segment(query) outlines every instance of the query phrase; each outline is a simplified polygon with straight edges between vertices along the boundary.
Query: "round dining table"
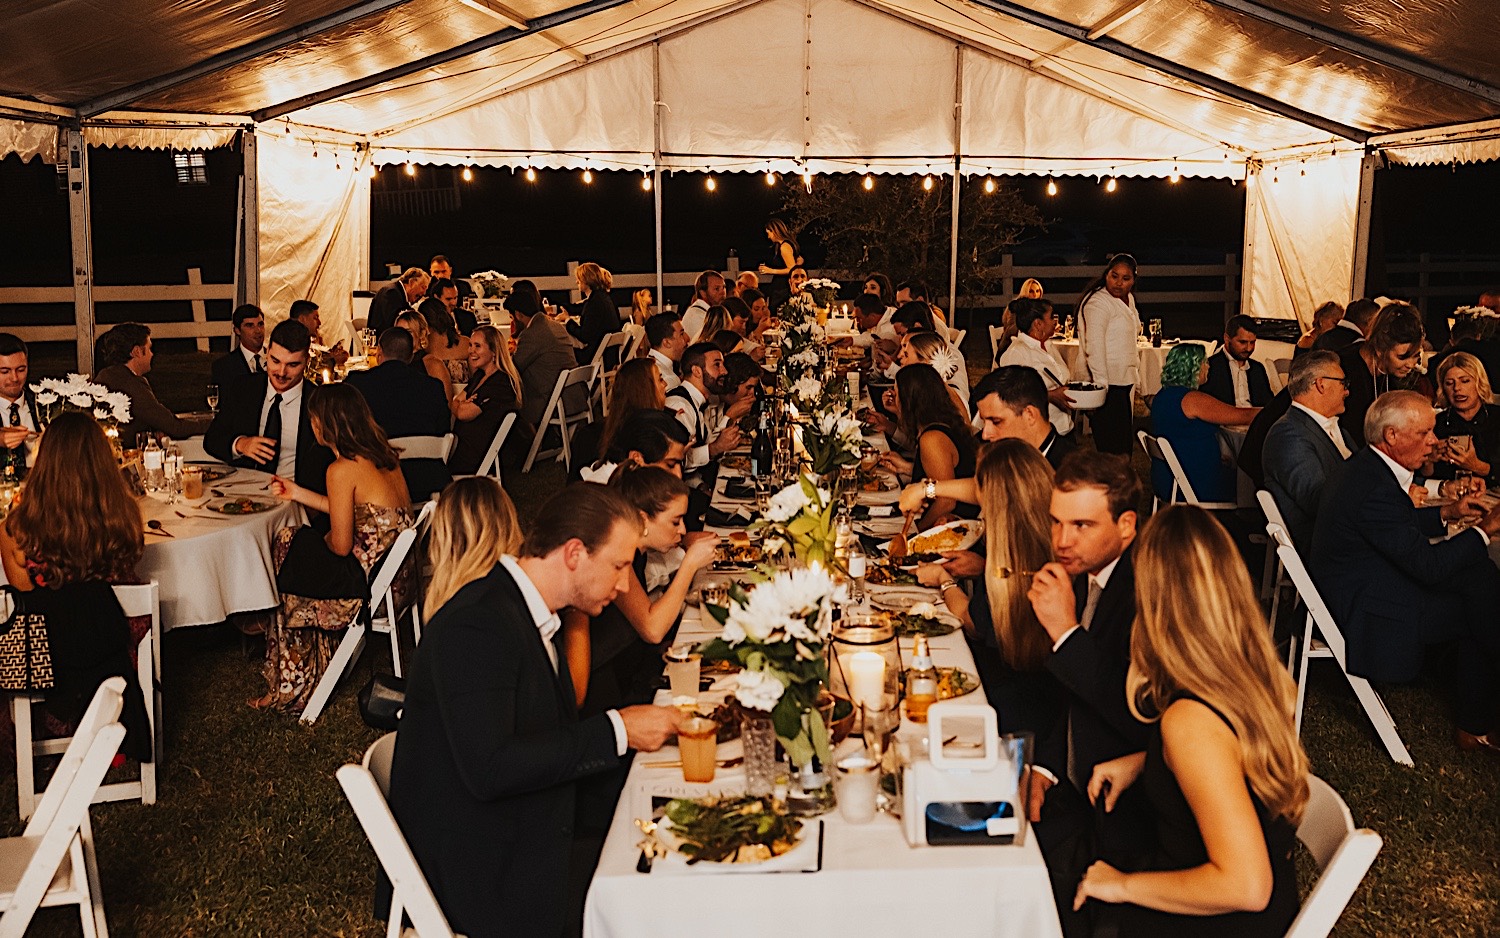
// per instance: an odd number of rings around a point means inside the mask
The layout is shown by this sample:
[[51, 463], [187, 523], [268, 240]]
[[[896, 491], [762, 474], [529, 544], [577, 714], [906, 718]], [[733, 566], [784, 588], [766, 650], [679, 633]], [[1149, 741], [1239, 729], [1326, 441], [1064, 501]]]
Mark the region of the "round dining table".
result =
[[[300, 525], [304, 518], [302, 508], [294, 502], [278, 500], [265, 488], [272, 477], [267, 473], [237, 468], [230, 475], [205, 486], [205, 498], [168, 503], [162, 496], [148, 495], [138, 498], [145, 527], [145, 552], [136, 570], [142, 578], [159, 582], [163, 629], [220, 623], [233, 614], [274, 608], [279, 602], [272, 556], [272, 541], [277, 528]], [[211, 508], [229, 499], [247, 498], [269, 506], [266, 510], [242, 515], [219, 514]]]

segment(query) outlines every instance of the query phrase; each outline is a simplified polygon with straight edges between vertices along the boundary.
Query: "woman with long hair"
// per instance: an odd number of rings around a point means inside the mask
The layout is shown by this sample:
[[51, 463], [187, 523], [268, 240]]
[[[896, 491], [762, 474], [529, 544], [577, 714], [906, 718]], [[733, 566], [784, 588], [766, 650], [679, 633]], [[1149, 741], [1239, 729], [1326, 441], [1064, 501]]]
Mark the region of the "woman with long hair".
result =
[[1137, 283], [1135, 258], [1123, 253], [1112, 257], [1104, 271], [1085, 288], [1076, 307], [1081, 349], [1092, 382], [1107, 387], [1106, 400], [1091, 419], [1096, 445], [1101, 452], [1129, 455], [1134, 445], [1133, 422], [1133, 388], [1138, 382], [1138, 357], [1136, 339], [1140, 332], [1140, 321], [1133, 294]]
[[577, 480], [585, 468], [595, 465], [612, 445], [621, 428], [630, 416], [644, 410], [662, 410], [665, 406], [666, 385], [654, 359], [639, 358], [626, 361], [620, 366], [615, 375], [603, 421], [582, 425], [573, 437], [572, 448], [575, 455], [573, 479]]
[[141, 582], [134, 571], [143, 554], [143, 520], [101, 426], [87, 414], [66, 411], [53, 419], [42, 435], [22, 498], [0, 524], [0, 555], [9, 584], [25, 593], [25, 610], [46, 616], [54, 684], [45, 694], [45, 736], [69, 736], [102, 681], [117, 675], [127, 680], [122, 720], [128, 730], [122, 751], [136, 760], [151, 761], [153, 744], [142, 692], [136, 677], [135, 657], [140, 640], [150, 631], [150, 616], [127, 619], [111, 586]]
[[468, 339], [460, 331], [454, 315], [442, 300], [441, 295], [449, 290], [458, 291], [452, 280], [440, 279], [433, 281], [428, 298], [422, 301], [418, 308], [426, 322], [428, 329], [426, 361], [436, 361], [446, 369], [450, 392], [452, 386], [464, 384], [470, 376], [468, 361]]
[[[897, 372], [893, 400], [899, 419], [899, 428], [905, 439], [913, 441], [915, 449], [914, 459], [910, 463], [892, 451], [881, 456], [882, 465], [913, 482], [929, 479], [937, 481], [974, 477], [977, 445], [968, 429], [968, 417], [958, 408], [948, 387], [930, 364], [912, 364], [903, 367]], [[920, 530], [942, 522], [955, 512], [961, 517], [978, 517], [977, 506], [961, 504], [952, 498], [938, 497], [931, 500], [917, 523]]]
[[1256, 593], [1231, 537], [1207, 511], [1190, 505], [1164, 507], [1145, 525], [1135, 547], [1136, 614], [1126, 688], [1132, 714], [1153, 726], [1147, 750], [1097, 765], [1088, 786], [1089, 798], [1110, 811], [1123, 790], [1138, 783], [1157, 821], [1158, 851], [1137, 871], [1123, 872], [1099, 860], [1088, 869], [1077, 890], [1077, 907], [1089, 899], [1121, 904], [1121, 935], [1280, 936], [1300, 909], [1293, 853], [1296, 828], [1308, 800], [1308, 762], [1294, 726], [1295, 686], [1274, 648]]
[[1500, 480], [1500, 408], [1491, 403], [1492, 388], [1483, 364], [1472, 353], [1453, 352], [1443, 359], [1436, 369], [1439, 402], [1446, 407], [1437, 414], [1434, 433], [1440, 442], [1433, 454], [1434, 463], [1424, 474], [1430, 478], [1457, 478], [1462, 474], [1483, 478], [1492, 486]]
[[780, 275], [789, 276], [793, 269], [800, 267], [804, 263], [794, 234], [786, 221], [780, 218], [771, 218], [766, 225], [766, 235], [772, 246], [774, 265], [763, 263], [759, 265], [758, 272], [769, 284], [771, 276]]
[[497, 480], [489, 476], [473, 476], [453, 481], [438, 496], [431, 523], [428, 556], [433, 575], [427, 589], [423, 610], [424, 619], [429, 620], [467, 584], [488, 574], [503, 554], [515, 554], [521, 543], [521, 532], [513, 504]]
[[1014, 306], [1016, 299], [1039, 300], [1044, 296], [1041, 282], [1034, 278], [1028, 278], [1021, 285], [1015, 298], [1005, 306], [1001, 319], [1002, 333], [997, 341], [993, 360], [997, 368], [1001, 357], [1019, 332]]
[[1359, 446], [1365, 444], [1363, 425], [1365, 414], [1377, 396], [1391, 390], [1415, 390], [1432, 399], [1436, 396], [1431, 385], [1417, 368], [1421, 361], [1422, 348], [1425, 335], [1421, 316], [1416, 309], [1405, 303], [1391, 303], [1380, 310], [1373, 323], [1367, 341], [1350, 345], [1339, 353], [1349, 392], [1339, 422]]
[[453, 380], [446, 364], [431, 352], [432, 334], [425, 316], [414, 310], [407, 310], [396, 316], [395, 325], [406, 329], [412, 334], [414, 348], [410, 366], [420, 372], [437, 379], [442, 383], [446, 398], [451, 402], [454, 396]]
[[887, 311], [893, 311], [896, 305], [895, 300], [895, 290], [891, 280], [888, 276], [880, 272], [872, 272], [863, 279], [862, 289], [863, 293], [879, 297]]
[[[278, 530], [273, 547], [281, 600], [266, 634], [266, 658], [263, 670], [269, 692], [250, 701], [250, 706], [301, 712], [326, 669], [342, 633], [368, 598], [368, 574], [401, 532], [413, 524], [410, 497], [399, 464], [399, 454], [376, 423], [361, 393], [346, 384], [329, 384], [311, 390], [307, 411], [314, 438], [336, 456], [327, 473], [327, 496], [277, 476], [270, 482], [272, 494], [329, 517], [327, 534], [309, 526]], [[394, 587], [399, 605], [404, 602], [411, 580], [409, 564], [398, 573]]]
[[[1235, 407], [1197, 389], [1207, 377], [1207, 348], [1196, 342], [1184, 342], [1171, 349], [1166, 358], [1161, 376], [1162, 387], [1152, 400], [1151, 411], [1152, 434], [1170, 443], [1198, 499], [1204, 501], [1233, 501], [1235, 497], [1235, 466], [1224, 459], [1219, 442], [1219, 427], [1224, 426], [1248, 426], [1262, 409]], [[1152, 459], [1152, 484], [1156, 495], [1164, 502], [1170, 501], [1174, 480], [1170, 467], [1163, 461]]]
[[953, 392], [958, 406], [967, 412], [969, 406], [969, 382], [966, 362], [960, 352], [936, 332], [923, 330], [906, 333], [902, 338], [897, 360], [898, 365], [905, 365], [923, 363], [932, 365]]
[[[455, 420], [456, 445], [448, 464], [454, 474], [467, 475], [477, 472], [505, 416], [521, 408], [521, 381], [505, 340], [493, 325], [477, 327], [470, 339], [470, 361], [472, 376], [467, 386], [453, 395], [449, 406]], [[508, 465], [520, 445], [521, 433], [512, 433], [506, 444], [515, 441], [516, 446], [504, 453]]]
[[[689, 489], [680, 477], [658, 467], [625, 465], [610, 484], [640, 510], [643, 521], [642, 535], [628, 589], [594, 618], [573, 609], [563, 613], [564, 646], [581, 712], [592, 714], [624, 704], [649, 701], [649, 686], [642, 688], [642, 678], [654, 679], [661, 669], [657, 648], [665, 639], [681, 613], [695, 574], [713, 561], [719, 536], [705, 532], [688, 534], [683, 520], [688, 509]], [[647, 551], [665, 553], [683, 546], [682, 562], [658, 596], [653, 599], [645, 584]]]

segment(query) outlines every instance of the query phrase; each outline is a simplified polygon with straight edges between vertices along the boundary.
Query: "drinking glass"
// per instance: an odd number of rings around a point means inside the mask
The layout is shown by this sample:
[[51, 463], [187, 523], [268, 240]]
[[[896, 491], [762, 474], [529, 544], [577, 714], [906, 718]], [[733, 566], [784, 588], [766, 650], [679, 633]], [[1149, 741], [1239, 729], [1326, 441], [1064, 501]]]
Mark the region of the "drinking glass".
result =
[[211, 411], [216, 415], [219, 402], [219, 387], [216, 385], [208, 385], [206, 391], [206, 401]]
[[682, 720], [677, 732], [684, 782], [713, 782], [716, 772], [717, 738], [718, 722], [698, 715]]
[[861, 752], [840, 760], [836, 766], [836, 798], [840, 812], [845, 821], [852, 824], [864, 824], [874, 819], [876, 813], [878, 785], [880, 776], [878, 763]]
[[666, 654], [666, 669], [671, 695], [674, 700], [685, 697], [696, 699], [699, 691], [699, 681], [701, 656], [691, 644], [679, 644], [669, 649]]

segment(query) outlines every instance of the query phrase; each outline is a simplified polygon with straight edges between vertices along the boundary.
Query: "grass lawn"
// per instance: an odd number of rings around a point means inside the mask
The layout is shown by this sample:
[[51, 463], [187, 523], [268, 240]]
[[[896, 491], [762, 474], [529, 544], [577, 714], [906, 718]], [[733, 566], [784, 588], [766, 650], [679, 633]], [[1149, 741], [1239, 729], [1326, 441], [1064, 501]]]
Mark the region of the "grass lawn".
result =
[[[261, 692], [258, 642], [247, 661], [237, 631], [220, 626], [173, 631], [164, 640], [166, 761], [160, 770], [158, 805], [120, 804], [94, 806], [92, 813], [111, 931], [118, 936], [377, 936], [384, 926], [369, 915], [375, 860], [333, 776], [338, 765], [355, 760], [378, 734], [359, 721], [354, 694], [373, 670], [390, 668], [384, 642], [372, 642], [315, 727], [303, 728], [294, 717], [250, 711], [243, 701]], [[1412, 686], [1381, 689], [1418, 766], [1411, 770], [1389, 762], [1333, 663], [1316, 662], [1311, 680], [1303, 736], [1315, 770], [1346, 798], [1358, 823], [1381, 832], [1386, 845], [1334, 933], [1340, 935], [1404, 935], [1483, 936], [1500, 934], [1500, 833], [1500, 787], [1496, 783], [1500, 760], [1457, 752], [1438, 670]], [[527, 476], [512, 474], [506, 485], [524, 517], [562, 483], [561, 467], [550, 463]], [[78, 935], [77, 916], [66, 910], [43, 910], [30, 935]], [[0, 769], [0, 817], [10, 818], [4, 833], [16, 833], [13, 764], [8, 758]], [[197, 377], [170, 378], [157, 376], [158, 393], [175, 386], [185, 398]]]

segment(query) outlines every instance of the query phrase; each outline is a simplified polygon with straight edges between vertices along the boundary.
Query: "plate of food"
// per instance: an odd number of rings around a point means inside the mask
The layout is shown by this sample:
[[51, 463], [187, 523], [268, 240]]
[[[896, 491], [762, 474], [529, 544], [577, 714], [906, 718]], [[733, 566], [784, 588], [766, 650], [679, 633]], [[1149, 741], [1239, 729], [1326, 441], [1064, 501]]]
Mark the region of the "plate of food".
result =
[[247, 515], [268, 511], [276, 507], [276, 502], [266, 501], [243, 497], [219, 498], [210, 500], [204, 507], [211, 511], [227, 515]]
[[677, 798], [667, 803], [654, 834], [667, 849], [669, 857], [681, 857], [689, 867], [706, 863], [712, 866], [760, 867], [794, 851], [803, 841], [801, 819], [775, 812], [771, 799], [752, 796], [727, 797]]
[[880, 586], [902, 585], [917, 586], [917, 581], [914, 575], [908, 571], [903, 570], [884, 561], [876, 561], [868, 563], [866, 573], [866, 584]]
[[727, 472], [742, 475], [748, 475], [750, 470], [750, 457], [746, 455], [733, 454], [722, 456], [719, 461], [720, 473]]
[[227, 466], [221, 463], [214, 462], [193, 461], [183, 464], [200, 470], [204, 483], [212, 484], [222, 480], [234, 474], [237, 470], [233, 467]]
[[982, 521], [970, 519], [962, 519], [934, 527], [921, 532], [909, 538], [907, 543], [909, 554], [937, 554], [947, 551], [967, 550], [979, 541], [984, 529]]
[[957, 630], [958, 624], [931, 603], [923, 602], [909, 606], [905, 611], [892, 613], [890, 619], [898, 638], [913, 638], [919, 635], [930, 637], [936, 637], [950, 634]]
[[1069, 382], [1065, 385], [1068, 396], [1073, 400], [1073, 410], [1090, 410], [1100, 408], [1105, 400], [1107, 393], [1107, 388], [1103, 385], [1086, 382]]

